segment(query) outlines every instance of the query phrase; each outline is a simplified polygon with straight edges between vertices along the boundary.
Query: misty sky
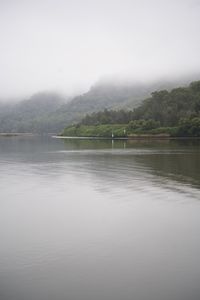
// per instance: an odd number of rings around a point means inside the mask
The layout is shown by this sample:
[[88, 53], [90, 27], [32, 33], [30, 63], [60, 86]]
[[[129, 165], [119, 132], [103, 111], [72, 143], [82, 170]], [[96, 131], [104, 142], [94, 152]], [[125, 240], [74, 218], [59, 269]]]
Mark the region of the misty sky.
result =
[[200, 0], [114, 0], [0, 0], [0, 97], [19, 97], [45, 90], [55, 90], [69, 94], [78, 90], [85, 90], [102, 76], [118, 75], [138, 79], [150, 79], [174, 75], [179, 76], [187, 73], [198, 72], [200, 67]]

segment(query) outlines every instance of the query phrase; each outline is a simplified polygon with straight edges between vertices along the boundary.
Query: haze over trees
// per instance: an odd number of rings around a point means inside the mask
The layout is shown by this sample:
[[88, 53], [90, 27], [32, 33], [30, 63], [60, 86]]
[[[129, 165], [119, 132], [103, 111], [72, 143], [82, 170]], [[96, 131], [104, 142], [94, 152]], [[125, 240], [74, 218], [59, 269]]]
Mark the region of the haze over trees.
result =
[[189, 87], [180, 87], [172, 89], [173, 86], [180, 85], [175, 82], [159, 82], [142, 84], [111, 82], [100, 82], [95, 85], [86, 93], [71, 99], [55, 93], [38, 93], [26, 100], [16, 103], [0, 103], [0, 132], [8, 132], [37, 133], [41, 134], [46, 133], [60, 133], [67, 125], [79, 123], [83, 125], [122, 124], [128, 124], [130, 121], [132, 128], [160, 127], [171, 127], [175, 126], [184, 118], [199, 117], [200, 99], [199, 82], [192, 82]]
[[[191, 83], [188, 87], [181, 87], [175, 88], [170, 91], [164, 90], [152, 92], [151, 97], [143, 101], [139, 106], [132, 110], [127, 111], [125, 110], [106, 110], [88, 115], [75, 127], [73, 132], [69, 127], [69, 131], [66, 127], [63, 135], [72, 134], [70, 133], [77, 134], [76, 131], [80, 133], [80, 126], [99, 126], [111, 124], [111, 125], [122, 124], [127, 133], [129, 132], [142, 133], [152, 131], [152, 133], [169, 133], [170, 135], [187, 136], [200, 136], [200, 81], [196, 81]], [[118, 126], [116, 135], [124, 136], [124, 132]], [[99, 127], [99, 132], [106, 127]], [[109, 126], [109, 136], [112, 129]], [[89, 129], [85, 127], [85, 131]]]
[[165, 81], [161, 81], [152, 83], [135, 83], [113, 82], [99, 82], [91, 87], [89, 91], [79, 96], [69, 99], [55, 93], [39, 93], [34, 95], [28, 99], [15, 104], [13, 103], [0, 103], [0, 132], [19, 132], [48, 133], [58, 133], [62, 131], [65, 126], [74, 123], [79, 122], [85, 115], [102, 110], [107, 109], [117, 110], [122, 109], [129, 110], [139, 105], [142, 100], [147, 97], [150, 96], [151, 92], [158, 88], [168, 88], [176, 83], [170, 83]]
[[173, 89], [170, 91], [164, 90], [152, 92], [151, 96], [142, 102], [138, 107], [133, 110], [108, 110], [106, 109], [103, 111], [91, 114], [82, 119], [81, 124], [88, 125], [127, 123], [133, 120], [154, 120], [158, 122], [162, 126], [175, 126], [181, 118], [195, 117], [199, 116], [200, 106], [200, 81], [190, 83], [189, 87], [181, 87]]
[[56, 126], [55, 122], [51, 122], [51, 117], [52, 113], [56, 111], [61, 105], [67, 101], [64, 97], [54, 93], [40, 93], [33, 95], [29, 100], [24, 100], [18, 103], [12, 103], [8, 104], [2, 103], [0, 107], [0, 132], [36, 132], [41, 133], [50, 131]]

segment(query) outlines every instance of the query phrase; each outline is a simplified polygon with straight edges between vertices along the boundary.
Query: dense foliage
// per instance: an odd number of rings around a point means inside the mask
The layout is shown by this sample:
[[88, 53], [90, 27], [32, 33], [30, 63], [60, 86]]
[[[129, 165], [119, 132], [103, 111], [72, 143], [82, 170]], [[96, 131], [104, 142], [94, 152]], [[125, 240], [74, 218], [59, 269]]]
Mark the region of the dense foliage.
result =
[[152, 93], [152, 97], [144, 101], [143, 104], [134, 111], [134, 119], [153, 119], [160, 122], [161, 126], [173, 126], [177, 125], [179, 121], [183, 118], [191, 118], [199, 116], [200, 108], [200, 81], [192, 82], [189, 87], [185, 88], [178, 88], [174, 89], [170, 92], [164, 90]]
[[108, 124], [104, 125], [89, 125], [91, 126], [85, 125], [76, 125], [70, 126], [64, 130], [64, 131], [63, 135], [68, 136], [90, 137], [107, 137], [111, 138], [112, 136], [115, 137], [122, 137], [126, 136], [126, 125], [119, 124], [115, 125]]
[[[168, 88], [170, 85], [166, 82], [156, 82], [152, 84], [148, 83], [129, 83], [117, 82], [113, 80], [112, 82], [99, 82], [92, 87], [87, 93], [75, 97], [71, 99], [67, 99], [55, 93], [42, 93], [36, 94], [27, 100], [11, 104], [11, 103], [6, 104], [6, 101], [3, 105], [0, 101], [0, 132], [22, 132], [45, 133], [58, 133], [62, 131], [64, 127], [70, 124], [79, 122], [85, 115], [100, 111], [105, 109], [114, 110], [120, 110], [121, 108], [129, 110], [139, 105], [142, 100], [150, 95], [153, 90], [162, 87]], [[120, 119], [116, 119], [117, 124]]]
[[[56, 125], [59, 121], [59, 119], [54, 117], [54, 112], [63, 105], [66, 101], [66, 99], [57, 94], [53, 93], [40, 93], [33, 95], [30, 99], [24, 100], [20, 102], [0, 105], [0, 132], [28, 132], [35, 133], [56, 132], [56, 128], [57, 129], [61, 127]], [[63, 119], [63, 127], [65, 124]]]
[[[98, 126], [108, 124], [126, 124], [125, 128], [126, 134], [151, 132], [158, 133], [168, 133], [174, 136], [200, 136], [200, 80], [192, 83], [187, 87], [182, 87], [173, 89], [170, 91], [164, 90], [153, 92], [150, 98], [144, 100], [141, 105], [133, 110], [127, 111], [122, 109], [115, 111], [106, 109], [103, 111], [86, 115], [79, 124], [79, 126], [83, 125]], [[100, 131], [100, 127], [98, 127]]]
[[128, 111], [122, 110], [122, 109], [117, 111], [113, 110], [109, 110], [105, 109], [104, 111], [96, 112], [98, 113], [93, 112], [92, 114], [88, 114], [84, 117], [80, 123], [80, 124], [85, 125], [91, 125], [110, 124], [123, 124], [127, 123], [133, 119], [134, 118], [133, 111]]
[[185, 118], [180, 120], [178, 128], [177, 135], [182, 136], [196, 137], [200, 137], [200, 117], [196, 117], [194, 118]]
[[[170, 91], [164, 90], [153, 92], [151, 98], [149, 96], [156, 87], [170, 87], [168, 83], [140, 84], [105, 83], [99, 83], [94, 86], [86, 93], [71, 99], [67, 99], [55, 93], [41, 93], [33, 95], [30, 99], [15, 103], [0, 103], [0, 132], [9, 132], [54, 133], [60, 133], [65, 126], [72, 124], [89, 125], [124, 124], [129, 125], [126, 130], [137, 131], [142, 131], [151, 130], [162, 131], [158, 128], [180, 127], [178, 134], [191, 136], [192, 135], [198, 135], [197, 120], [200, 116], [200, 81], [192, 82], [189, 87], [176, 88]], [[148, 97], [141, 105], [142, 99]], [[190, 124], [193, 128], [188, 128]]]

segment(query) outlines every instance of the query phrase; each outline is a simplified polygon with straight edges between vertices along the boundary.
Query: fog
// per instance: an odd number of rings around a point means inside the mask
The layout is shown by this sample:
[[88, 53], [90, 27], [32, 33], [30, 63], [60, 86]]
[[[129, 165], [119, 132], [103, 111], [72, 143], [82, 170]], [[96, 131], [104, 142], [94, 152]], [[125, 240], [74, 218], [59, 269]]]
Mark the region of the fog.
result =
[[0, 98], [9, 98], [26, 96], [41, 90], [52, 90], [61, 92], [69, 95], [76, 92], [85, 91], [100, 78], [105, 76], [112, 77], [112, 76], [134, 80], [150, 80], [183, 76], [198, 73], [200, 65], [199, 55], [200, 51], [200, 0], [171, 0], [167, 1], [157, 0], [51, 0], [0, 0]]

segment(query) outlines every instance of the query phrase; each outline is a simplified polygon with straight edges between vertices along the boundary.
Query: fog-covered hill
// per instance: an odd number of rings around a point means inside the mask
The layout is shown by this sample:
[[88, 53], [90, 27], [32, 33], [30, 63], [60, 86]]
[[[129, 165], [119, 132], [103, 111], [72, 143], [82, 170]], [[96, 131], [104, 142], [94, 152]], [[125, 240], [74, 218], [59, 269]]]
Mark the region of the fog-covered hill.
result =
[[66, 102], [65, 98], [57, 94], [53, 93], [38, 93], [34, 95], [29, 99], [25, 100], [15, 103], [11, 103], [5, 104], [5, 102], [0, 104], [0, 132], [39, 132], [37, 133], [47, 132], [53, 129], [50, 124], [48, 120], [51, 114], [57, 110], [62, 104]]
[[176, 82], [172, 82], [160, 81], [161, 82], [147, 83], [130, 83], [100, 82], [93, 86], [91, 88], [88, 92], [79, 96], [75, 97], [70, 101], [59, 108], [51, 117], [53, 119], [59, 119], [62, 125], [59, 130], [61, 130], [67, 125], [78, 122], [87, 114], [104, 110], [105, 109], [111, 109], [116, 110], [121, 109], [130, 110], [136, 107], [140, 104], [142, 100], [150, 96], [153, 91], [160, 89], [170, 89], [176, 86]]
[[164, 137], [168, 136], [179, 137], [200, 137], [200, 81], [194, 81], [187, 87], [180, 87], [172, 89], [171, 91], [163, 90], [153, 92], [151, 96], [143, 101], [138, 107], [130, 111], [120, 110], [106, 110], [90, 114], [83, 118], [80, 123], [66, 127], [62, 134], [66, 136], [111, 137], [111, 134], [117, 137], [124, 137], [136, 135], [144, 135], [148, 136], [158, 134], [161, 138], [160, 134]]
[[[54, 93], [39, 93], [34, 95], [28, 99], [15, 103], [0, 103], [0, 132], [21, 132], [44, 133], [60, 133], [67, 125], [78, 122], [87, 114], [104, 110], [105, 109], [111, 109], [116, 110], [120, 109], [131, 110], [139, 105], [143, 99], [148, 98], [154, 90], [167, 89], [169, 90], [178, 85], [177, 81], [168, 82], [166, 81], [160, 81], [152, 83], [130, 83], [109, 81], [99, 82], [90, 88], [88, 92], [70, 99]], [[184, 83], [188, 83], [187, 79]]]

